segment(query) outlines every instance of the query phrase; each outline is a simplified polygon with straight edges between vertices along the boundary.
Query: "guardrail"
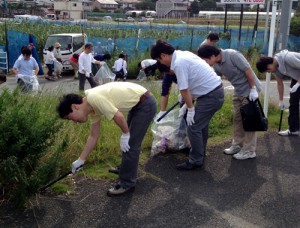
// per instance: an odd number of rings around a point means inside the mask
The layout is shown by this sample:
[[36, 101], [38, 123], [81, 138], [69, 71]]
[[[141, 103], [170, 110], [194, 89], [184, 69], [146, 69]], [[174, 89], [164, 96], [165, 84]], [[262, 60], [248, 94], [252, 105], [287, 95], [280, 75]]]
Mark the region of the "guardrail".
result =
[[1, 69], [6, 73], [8, 73], [8, 63], [7, 52], [6, 52], [2, 49], [0, 49], [0, 69]]

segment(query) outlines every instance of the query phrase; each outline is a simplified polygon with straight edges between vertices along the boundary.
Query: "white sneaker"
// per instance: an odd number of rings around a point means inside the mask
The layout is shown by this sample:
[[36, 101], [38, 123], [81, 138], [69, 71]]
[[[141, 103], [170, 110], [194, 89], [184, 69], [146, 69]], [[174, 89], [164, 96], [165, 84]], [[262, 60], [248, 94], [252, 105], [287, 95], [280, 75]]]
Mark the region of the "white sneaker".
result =
[[243, 151], [241, 150], [240, 152], [233, 155], [234, 158], [239, 160], [243, 160], [251, 158], [255, 158], [256, 157], [256, 153], [251, 151]]
[[228, 155], [232, 155], [238, 153], [241, 149], [239, 145], [232, 145], [230, 148], [224, 149], [224, 153]]
[[291, 132], [288, 128], [288, 130], [278, 132], [278, 135], [284, 136], [299, 135], [299, 131], [297, 131]]

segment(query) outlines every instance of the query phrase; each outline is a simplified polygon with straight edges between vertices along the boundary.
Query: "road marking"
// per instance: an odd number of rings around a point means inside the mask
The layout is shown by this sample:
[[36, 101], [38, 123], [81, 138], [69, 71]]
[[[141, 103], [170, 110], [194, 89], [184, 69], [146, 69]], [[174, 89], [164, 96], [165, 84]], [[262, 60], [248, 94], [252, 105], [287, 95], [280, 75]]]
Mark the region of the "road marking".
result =
[[229, 225], [233, 227], [237, 227], [244, 228], [244, 227], [251, 228], [256, 228], [260, 227], [247, 221], [241, 218], [231, 214], [231, 213], [220, 211], [211, 206], [205, 202], [198, 198], [196, 200], [195, 198], [195, 203], [203, 207], [207, 208], [212, 211], [214, 211], [212, 212], [218, 216], [219, 216], [228, 221]]

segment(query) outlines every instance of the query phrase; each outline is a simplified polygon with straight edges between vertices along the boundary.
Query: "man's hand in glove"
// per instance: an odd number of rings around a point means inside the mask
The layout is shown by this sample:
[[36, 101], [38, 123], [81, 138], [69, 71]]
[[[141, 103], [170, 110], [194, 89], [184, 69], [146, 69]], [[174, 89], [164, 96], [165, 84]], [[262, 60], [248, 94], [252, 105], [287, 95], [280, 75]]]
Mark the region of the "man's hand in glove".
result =
[[72, 172], [73, 174], [81, 169], [81, 168], [84, 164], [85, 161], [80, 159], [79, 157], [77, 160], [72, 163]]
[[296, 92], [300, 85], [298, 81], [291, 89], [290, 87], [290, 93], [292, 93]]
[[187, 125], [190, 126], [195, 123], [194, 122], [195, 109], [193, 106], [192, 108], [188, 108], [187, 116], [186, 121], [187, 121]]
[[280, 109], [280, 110], [284, 110], [285, 108], [285, 106], [283, 100], [280, 100], [278, 105]]
[[252, 101], [256, 101], [254, 100], [258, 99], [258, 94], [256, 88], [257, 87], [254, 87], [250, 89], [249, 100]]
[[131, 133], [125, 134], [123, 133], [120, 139], [120, 146], [122, 151], [124, 152], [128, 152], [130, 148], [129, 144], [130, 134]]

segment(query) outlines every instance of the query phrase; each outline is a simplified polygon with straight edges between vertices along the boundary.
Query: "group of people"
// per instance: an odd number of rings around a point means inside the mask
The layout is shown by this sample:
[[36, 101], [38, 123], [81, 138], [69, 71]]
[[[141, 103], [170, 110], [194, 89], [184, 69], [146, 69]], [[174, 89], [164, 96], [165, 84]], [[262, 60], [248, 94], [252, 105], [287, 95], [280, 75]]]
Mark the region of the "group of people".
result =
[[[93, 52], [93, 43], [86, 43], [83, 48], [84, 49], [82, 53], [75, 53], [70, 57], [69, 61], [74, 71], [74, 79], [79, 79], [79, 89], [80, 91], [84, 90], [85, 82], [87, 79], [92, 89], [98, 85], [94, 77], [97, 72], [102, 65], [104, 60], [111, 60], [111, 55], [107, 53], [108, 54], [100, 54], [93, 56], [92, 52]], [[56, 57], [60, 55], [59, 49], [61, 45], [57, 41], [54, 45], [49, 47], [47, 53], [45, 60], [45, 64], [46, 64], [48, 68], [48, 72], [46, 78], [50, 80], [52, 79], [56, 80], [58, 78], [55, 76], [53, 76], [53, 69], [55, 64], [62, 61], [60, 57]], [[114, 62], [113, 71], [116, 75], [115, 81], [121, 80], [126, 81], [127, 77], [127, 63], [125, 59], [125, 54], [121, 53], [118, 59]], [[59, 51], [55, 53], [54, 47]], [[57, 75], [60, 77], [60, 71]]]
[[[240, 108], [249, 102], [258, 99], [262, 86], [246, 58], [238, 51], [231, 49], [218, 49], [213, 42], [200, 45], [197, 54], [187, 51], [176, 50], [173, 46], [163, 40], [159, 40], [151, 47], [151, 61], [148, 66], [144, 63], [140, 63], [141, 71], [153, 65], [165, 73], [162, 86], [161, 109], [157, 116], [164, 114], [167, 106], [169, 93], [172, 82], [177, 83], [183, 105], [180, 109], [180, 113], [186, 115], [187, 135], [191, 146], [187, 160], [176, 165], [177, 170], [193, 170], [203, 167], [205, 160], [205, 154], [208, 137], [209, 124], [211, 119], [217, 111], [221, 109], [224, 102], [224, 89], [220, 75], [225, 77], [234, 86], [233, 105], [234, 109], [233, 118], [233, 138], [231, 147], [224, 149], [224, 153], [238, 160], [251, 159], [256, 157], [257, 136], [256, 132], [248, 132], [243, 129]], [[110, 196], [122, 195], [135, 189], [136, 184], [138, 164], [143, 139], [152, 121], [156, 115], [157, 102], [151, 92], [142, 86], [131, 82], [112, 82], [100, 86], [93, 80], [91, 67], [93, 62], [101, 67], [101, 62], [93, 57], [91, 53], [93, 48], [92, 44], [86, 43], [84, 52], [79, 55], [78, 62], [79, 90], [84, 90], [84, 85], [86, 78], [91, 85], [91, 89], [85, 90], [83, 96], [71, 93], [63, 96], [60, 100], [56, 110], [61, 118], [84, 124], [90, 116], [92, 121], [89, 135], [85, 145], [78, 159], [72, 163], [72, 173], [78, 171], [84, 164], [87, 158], [94, 148], [100, 135], [101, 122], [102, 116], [114, 121], [121, 131], [120, 138], [120, 148], [122, 152], [122, 164], [113, 170], [119, 175], [119, 182], [106, 193]], [[290, 92], [291, 96], [290, 101], [289, 129], [279, 133], [280, 136], [299, 135], [300, 54], [283, 50], [273, 57], [261, 57], [255, 65], [260, 72], [268, 72], [275, 73], [278, 84], [279, 100], [280, 108], [284, 108], [283, 97], [283, 76], [292, 77]], [[30, 57], [30, 51], [27, 47], [22, 53], [23, 57], [15, 68], [22, 72], [23, 68], [19, 68], [22, 62], [28, 61], [28, 69], [37, 71], [36, 64]], [[122, 69], [126, 75], [124, 55], [120, 55], [114, 66], [115, 72]], [[128, 112], [127, 120], [122, 112]]]

